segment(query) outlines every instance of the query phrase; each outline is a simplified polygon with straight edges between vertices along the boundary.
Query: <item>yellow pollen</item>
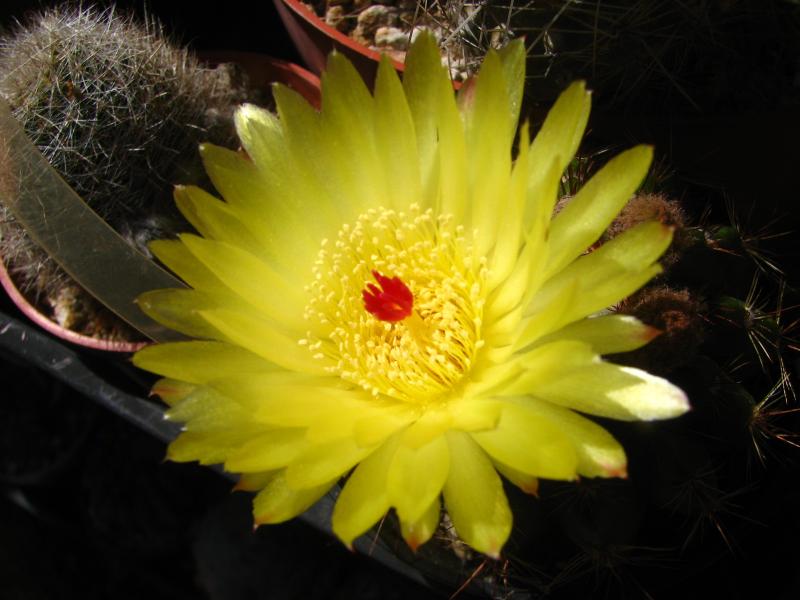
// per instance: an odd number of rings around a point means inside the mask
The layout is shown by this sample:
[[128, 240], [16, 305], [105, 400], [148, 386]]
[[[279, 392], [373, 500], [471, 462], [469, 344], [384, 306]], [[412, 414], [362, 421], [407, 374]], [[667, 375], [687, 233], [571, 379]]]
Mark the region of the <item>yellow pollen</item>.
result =
[[[351, 224], [344, 224], [334, 240], [323, 240], [307, 290], [310, 296], [304, 315], [318, 333], [300, 341], [318, 358], [332, 359], [331, 372], [377, 396], [383, 395], [410, 402], [427, 403], [434, 399], [446, 399], [471, 368], [477, 350], [482, 346], [481, 325], [484, 300], [485, 260], [474, 261], [472, 244], [464, 236], [463, 227], [454, 227], [451, 215], [434, 216], [432, 209], [421, 211], [417, 205], [411, 205], [405, 213], [382, 208], [368, 210]], [[365, 310], [361, 293], [366, 283], [373, 281], [372, 270], [401, 279], [414, 295], [414, 308], [411, 316], [396, 322], [382, 321]]]

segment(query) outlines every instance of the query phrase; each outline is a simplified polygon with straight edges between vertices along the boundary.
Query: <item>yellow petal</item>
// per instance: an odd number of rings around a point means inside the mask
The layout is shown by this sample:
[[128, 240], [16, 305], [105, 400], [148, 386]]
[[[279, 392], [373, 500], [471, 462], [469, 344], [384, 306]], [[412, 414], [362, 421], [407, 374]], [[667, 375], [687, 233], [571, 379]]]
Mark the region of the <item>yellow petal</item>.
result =
[[652, 279], [663, 272], [663, 268], [657, 263], [638, 271], [628, 271], [610, 275], [608, 279], [597, 284], [591, 294], [582, 294], [583, 290], [579, 292], [562, 317], [559, 327], [600, 311], [614, 305], [640, 289]]
[[340, 53], [334, 52], [329, 55], [325, 71], [322, 76], [322, 117], [336, 124], [337, 132], [343, 136], [349, 138], [347, 143], [355, 146], [360, 144], [364, 150], [372, 149], [374, 142], [372, 138], [374, 129], [375, 111], [374, 101], [362, 78], [350, 62]]
[[522, 349], [551, 332], [560, 328], [568, 319], [568, 312], [575, 303], [580, 284], [576, 278], [563, 285], [553, 289], [547, 302], [541, 302], [539, 306], [535, 306], [528, 315], [521, 322], [518, 336], [514, 343], [514, 349]]
[[212, 272], [191, 254], [186, 246], [179, 240], [157, 240], [150, 243], [149, 248], [158, 259], [174, 273], [190, 286], [195, 289], [202, 289], [208, 292], [225, 294], [227, 289]]
[[464, 431], [476, 431], [492, 429], [496, 427], [500, 418], [501, 408], [500, 403], [481, 399], [473, 400], [463, 399], [454, 403], [451, 407], [450, 412], [452, 416], [452, 427]]
[[663, 379], [634, 368], [623, 367], [602, 361], [586, 342], [562, 340], [537, 347], [521, 356], [519, 360], [524, 369], [519, 378], [502, 389], [503, 393], [511, 395], [528, 394], [570, 408], [591, 414], [624, 420], [648, 420], [673, 417], [684, 413], [689, 407], [685, 394], [679, 389]]
[[550, 231], [548, 263], [545, 272], [545, 278], [557, 272], [581, 254], [598, 239], [640, 185], [646, 174], [652, 161], [653, 149], [649, 146], [638, 146], [614, 157], [596, 174], [591, 178], [553, 220]]
[[225, 395], [233, 399], [252, 415], [253, 420], [282, 427], [307, 427], [319, 420], [324, 421], [327, 417], [343, 411], [351, 416], [370, 407], [370, 404], [363, 399], [364, 393], [359, 390], [340, 389], [337, 378], [329, 377], [316, 377], [292, 372], [278, 371], [273, 373], [259, 374], [243, 374], [213, 381], [211, 385]]
[[338, 410], [328, 410], [314, 417], [306, 433], [306, 437], [311, 444], [316, 445], [328, 444], [346, 439], [354, 439], [355, 422], [362, 413], [353, 407], [340, 406]]
[[628, 352], [644, 346], [660, 334], [659, 330], [644, 324], [633, 316], [616, 314], [587, 318], [573, 323], [539, 340], [540, 345], [559, 340], [574, 340], [589, 344], [597, 354], [608, 354]]
[[494, 430], [471, 433], [474, 440], [494, 459], [514, 469], [539, 477], [551, 479], [572, 480], [576, 478], [577, 458], [573, 445], [563, 432], [547, 420], [515, 404], [504, 403], [499, 423]]
[[499, 473], [510, 482], [526, 493], [534, 496], [538, 496], [539, 484], [539, 479], [534, 476], [512, 468], [498, 461], [494, 460], [492, 462]]
[[526, 52], [524, 40], [516, 39], [506, 45], [497, 52], [501, 62], [506, 82], [509, 102], [509, 124], [511, 128], [509, 135], [513, 137], [519, 117], [524, 88], [526, 59]]
[[438, 495], [425, 510], [420, 518], [414, 521], [407, 521], [400, 518], [401, 534], [408, 545], [414, 551], [429, 540], [435, 532], [439, 524], [441, 508], [441, 502]]
[[[550, 219], [551, 201], [546, 199], [555, 199], [560, 178], [557, 170], [559, 166], [558, 160], [554, 159], [547, 175], [539, 180], [537, 185], [528, 187], [525, 196], [525, 205], [529, 213], [528, 224], [522, 249], [515, 254], [508, 245], [517, 243], [503, 240], [516, 237], [516, 230], [506, 225], [500, 231], [511, 229], [507, 236], [503, 234], [495, 253], [504, 250], [507, 276], [504, 281], [499, 277], [503, 275], [503, 261], [500, 254], [497, 264], [492, 260], [488, 282], [490, 286], [494, 278], [498, 285], [493, 289], [486, 306], [486, 320], [490, 323], [506, 312], [522, 306], [526, 314], [544, 279], [543, 274], [549, 251], [547, 243]], [[494, 269], [500, 269], [497, 275], [493, 275]], [[521, 149], [519, 161], [525, 154]]]
[[577, 469], [578, 474], [585, 477], [627, 477], [626, 456], [622, 447], [612, 435], [603, 428], [586, 418], [569, 410], [545, 401], [530, 398], [513, 399], [530, 412], [549, 421], [570, 439], [576, 451], [578, 460]]
[[[310, 269], [321, 239], [333, 234], [342, 221], [334, 198], [319, 185], [313, 172], [297, 172], [302, 165], [288, 162], [282, 155], [280, 164], [264, 173], [241, 153], [204, 143], [200, 148], [206, 171], [217, 189], [221, 193], [232, 209], [258, 237], [264, 250], [281, 270], [291, 273]], [[300, 100], [303, 106], [313, 113], [304, 100]], [[310, 211], [315, 215], [313, 219], [307, 218]], [[277, 101], [280, 89], [276, 88], [275, 93]]]
[[244, 209], [250, 213], [257, 214], [265, 210], [268, 206], [266, 202], [271, 196], [266, 186], [266, 181], [254, 164], [242, 153], [207, 143], [200, 146], [200, 152], [206, 172], [217, 190], [230, 205]]
[[453, 415], [451, 411], [446, 408], [440, 409], [436, 409], [431, 407], [407, 429], [403, 437], [404, 443], [414, 448], [418, 448], [428, 443], [437, 437], [442, 435], [452, 426], [453, 420]]
[[[544, 178], [553, 176], [550, 167], [553, 160], [557, 159], [556, 177], [559, 177], [571, 160], [577, 150], [588, 120], [591, 103], [590, 93], [586, 91], [585, 82], [579, 81], [569, 86], [560, 96], [549, 112], [546, 119], [531, 145], [529, 163], [531, 167], [529, 179], [529, 186], [534, 189], [539, 189]], [[552, 210], [555, 198], [541, 197], [534, 194], [530, 196], [534, 202], [526, 214], [525, 223], [530, 225], [535, 212], [544, 210], [548, 215]], [[551, 184], [546, 184], [544, 188], [550, 188]], [[537, 204], [544, 203], [544, 209]]]
[[498, 215], [508, 210], [509, 195], [508, 189], [511, 166], [511, 145], [514, 124], [510, 123], [510, 102], [502, 64], [496, 52], [490, 51], [485, 58], [477, 78], [472, 101], [464, 114], [467, 150], [467, 173], [468, 189], [471, 197], [469, 207], [471, 212], [469, 226], [475, 229], [474, 249], [477, 256], [485, 256], [493, 247], [497, 238]]
[[274, 113], [252, 104], [245, 103], [236, 110], [234, 118], [237, 134], [244, 148], [258, 170], [268, 177], [274, 167], [285, 164], [283, 158], [285, 141], [281, 122]]
[[[310, 207], [321, 212], [314, 217], [328, 223], [347, 223], [364, 208], [362, 194], [350, 194], [351, 186], [359, 185], [348, 162], [351, 158], [337, 146], [338, 142], [323, 122], [322, 117], [299, 94], [279, 84], [272, 89], [284, 130], [291, 166], [299, 176], [291, 181], [298, 187], [299, 197], [307, 201], [306, 212], [302, 215], [307, 221]], [[338, 217], [327, 216], [332, 210]], [[328, 236], [333, 235], [336, 231], [331, 231]]]
[[302, 315], [302, 309], [306, 300], [301, 288], [294, 282], [288, 281], [276, 272], [260, 259], [236, 246], [223, 242], [208, 240], [189, 234], [182, 234], [181, 239], [191, 253], [234, 293], [238, 295], [255, 308], [263, 315], [275, 321], [290, 331], [299, 334], [308, 330], [309, 325]]
[[375, 88], [375, 128], [376, 144], [384, 170], [392, 185], [387, 186], [389, 205], [399, 210], [404, 210], [413, 202], [418, 202], [423, 197], [421, 193], [420, 169], [414, 125], [410, 110], [397, 73], [388, 57], [384, 56], [379, 65]]
[[259, 491], [266, 487], [269, 483], [281, 470], [271, 470], [269, 471], [242, 474], [233, 489], [236, 491], [247, 491], [254, 492]]
[[585, 413], [626, 421], [666, 419], [682, 415], [690, 409], [688, 400], [684, 392], [664, 379], [635, 368], [618, 366], [601, 361], [571, 372], [566, 376], [557, 380], [543, 383], [532, 393], [537, 397]]
[[[280, 98], [285, 112], [291, 115], [287, 123], [282, 122], [274, 114], [246, 103], [236, 113], [237, 130], [262, 179], [262, 206], [260, 210], [241, 208], [245, 224], [256, 233], [272, 264], [280, 271], [302, 270], [301, 275], [308, 272], [310, 263], [319, 248], [320, 240], [333, 234], [341, 223], [341, 215], [330, 193], [323, 189], [313, 170], [313, 156], [301, 155], [298, 161], [289, 150], [290, 143], [283, 129], [296, 117], [300, 119], [300, 126], [307, 124], [314, 129], [306, 130], [305, 135], [317, 138], [318, 116], [300, 96], [282, 86], [275, 86], [275, 98]], [[295, 144], [302, 143], [302, 133]]]
[[335, 483], [335, 481], [331, 481], [312, 487], [299, 490], [289, 487], [284, 473], [279, 472], [255, 498], [253, 502], [253, 510], [254, 520], [257, 525], [264, 524], [272, 524], [284, 522], [304, 512], [326, 494]]
[[509, 347], [515, 342], [518, 337], [524, 318], [525, 306], [519, 305], [501, 317], [488, 323], [482, 332], [487, 348]]
[[184, 399], [196, 389], [195, 385], [181, 380], [166, 378], [162, 378], [155, 383], [151, 390], [151, 394], [159, 397], [167, 405], [172, 406]]
[[441, 435], [419, 448], [409, 447], [401, 442], [395, 454], [387, 475], [387, 486], [390, 502], [396, 509], [401, 520], [413, 522], [421, 518], [434, 500], [439, 497], [449, 469], [450, 457], [446, 440]]
[[[486, 285], [488, 290], [495, 290], [498, 284], [508, 278], [510, 273], [517, 267], [521, 244], [522, 234], [522, 216], [525, 206], [527, 188], [528, 160], [528, 123], [522, 126], [520, 133], [519, 151], [512, 171], [508, 194], [507, 205], [499, 218], [499, 229], [502, 233], [498, 238], [491, 258], [490, 269]], [[505, 304], [512, 303], [509, 309], [516, 303], [513, 298]], [[494, 308], [495, 313], [501, 313], [502, 309]], [[525, 271], [525, 280], [529, 275]], [[514, 298], [518, 297], [515, 292]]]
[[322, 103], [321, 122], [330, 141], [330, 157], [341, 159], [330, 163], [330, 167], [337, 169], [340, 182], [354, 208], [355, 215], [371, 206], [387, 204], [387, 181], [378, 153], [375, 137], [375, 104], [361, 77], [349, 61], [341, 54], [334, 52], [329, 55], [326, 69], [322, 76]]
[[[433, 187], [437, 179], [435, 172], [440, 163], [436, 160], [441, 114], [444, 110], [449, 116], [458, 114], [453, 97], [452, 85], [445, 69], [442, 65], [438, 46], [432, 35], [423, 32], [417, 38], [406, 56], [403, 85], [414, 124], [419, 160], [423, 197], [428, 198], [433, 196]], [[463, 130], [461, 130], [461, 145], [457, 148], [452, 141], [448, 142], [449, 151], [447, 156], [452, 157], [452, 152], [459, 153], [463, 162]], [[451, 139], [456, 133], [452, 118], [447, 118], [447, 124], [452, 130], [446, 135]]]
[[577, 291], [571, 303], [567, 306], [558, 320], [551, 321], [546, 334], [567, 324], [612, 305], [638, 289], [662, 270], [659, 265], [653, 263], [668, 247], [672, 238], [672, 229], [656, 222], [649, 222], [634, 227], [592, 253], [581, 257], [544, 284], [532, 301], [530, 312], [536, 312], [553, 303], [566, 287], [577, 286]]
[[216, 308], [217, 304], [208, 295], [194, 290], [163, 289], [146, 292], [137, 298], [136, 303], [145, 314], [156, 321], [170, 328], [190, 336], [203, 339], [224, 339], [223, 334], [200, 315], [201, 311], [212, 308]]
[[233, 431], [228, 430], [215, 432], [183, 432], [168, 446], [167, 459], [177, 462], [186, 462], [197, 461], [201, 464], [206, 465], [219, 464], [223, 463], [228, 453], [234, 450], [246, 441], [249, 432]]
[[592, 350], [590, 345], [582, 341], [572, 340], [558, 340], [545, 344], [538, 345], [530, 350], [518, 354], [515, 361], [519, 367], [519, 374], [512, 382], [508, 382], [502, 389], [497, 391], [497, 395], [510, 396], [525, 395], [530, 394], [539, 386], [555, 379], [565, 377], [574, 370], [601, 362], [599, 356]]
[[353, 432], [356, 443], [361, 446], [373, 446], [381, 442], [396, 432], [404, 428], [418, 417], [416, 411], [405, 403], [401, 403], [399, 406], [373, 411], [369, 414], [360, 416], [355, 422]]
[[[270, 222], [266, 221], [267, 210], [258, 215], [218, 200], [203, 190], [192, 186], [177, 186], [174, 194], [177, 205], [186, 218], [205, 238], [232, 244], [270, 263], [272, 268], [291, 278], [302, 277], [310, 272], [309, 265], [316, 239], [311, 236], [316, 231], [308, 220], [300, 221], [287, 214], [288, 210], [278, 211], [279, 202], [271, 202], [269, 210]], [[300, 246], [307, 243], [308, 250], [303, 254]], [[280, 225], [274, 222], [279, 215], [281, 219]]]
[[306, 418], [308, 424], [307, 439], [315, 444], [322, 444], [351, 437], [360, 447], [373, 447], [382, 442], [390, 435], [407, 425], [414, 418], [407, 407], [398, 406], [391, 402], [382, 402], [370, 397], [361, 389], [342, 391], [337, 395], [331, 394], [318, 394], [321, 398], [316, 411], [312, 408]]
[[187, 431], [198, 432], [205, 432], [244, 429], [250, 432], [253, 428], [249, 416], [233, 403], [206, 386], [200, 386], [182, 401], [173, 406], [166, 412], [165, 417], [171, 420], [185, 423], [184, 427]]
[[353, 439], [345, 439], [326, 444], [314, 446], [299, 456], [287, 467], [286, 474], [287, 482], [292, 489], [304, 489], [316, 486], [341, 477], [355, 465], [368, 456], [374, 448], [366, 448], [358, 446]]
[[235, 211], [226, 204], [200, 188], [193, 186], [176, 186], [174, 192], [175, 202], [180, 211], [198, 232], [204, 237], [237, 245], [257, 255], [264, 253], [264, 247], [257, 237], [237, 215]]
[[672, 229], [657, 222], [646, 222], [631, 228], [596, 250], [576, 260], [549, 280], [542, 288], [534, 300], [533, 307], [547, 303], [554, 292], [572, 281], [578, 281], [581, 290], [586, 290], [588, 295], [601, 283], [622, 273], [640, 271], [650, 266], [668, 248], [672, 238]]
[[432, 109], [436, 115], [437, 134], [438, 144], [436, 150], [436, 167], [430, 171], [429, 186], [433, 189], [434, 184], [438, 184], [438, 208], [440, 214], [451, 216], [455, 223], [464, 223], [467, 216], [468, 200], [467, 147], [464, 132], [464, 127], [449, 82], [446, 90], [442, 90], [440, 96], [433, 101]]
[[268, 321], [262, 318], [256, 313], [237, 311], [222, 308], [199, 311], [202, 316], [214, 329], [219, 331], [230, 341], [286, 369], [311, 374], [324, 375], [328, 361], [313, 359], [307, 348], [299, 345], [297, 340], [289, 337], [279, 331]]
[[240, 376], [245, 373], [256, 373], [275, 370], [275, 366], [243, 348], [223, 342], [207, 341], [191, 341], [152, 345], [141, 350], [133, 356], [133, 362], [137, 367], [185, 382], [203, 384], [215, 379], [233, 376]]
[[446, 434], [451, 457], [451, 465], [443, 491], [446, 508], [460, 538], [473, 548], [494, 558], [499, 558], [500, 552], [510, 533], [512, 524], [512, 516], [500, 478], [486, 454], [468, 434], [456, 431], [451, 431]]
[[283, 468], [297, 457], [308, 445], [302, 429], [277, 429], [252, 438], [238, 449], [230, 453], [225, 462], [225, 470], [232, 472], [256, 472]]
[[[587, 276], [595, 267], [611, 269], [604, 264], [614, 265], [617, 269], [635, 271], [647, 266], [654, 262], [664, 253], [671, 243], [673, 235], [673, 228], [655, 221], [641, 223], [627, 230], [602, 246], [597, 250], [575, 261], [565, 271], [573, 270]], [[599, 278], [596, 274], [595, 280]]]
[[334, 533], [349, 547], [354, 539], [366, 532], [389, 510], [390, 504], [386, 483], [387, 474], [398, 444], [397, 436], [382, 445], [371, 455], [361, 462], [348, 479], [337, 500], [332, 514], [332, 525]]

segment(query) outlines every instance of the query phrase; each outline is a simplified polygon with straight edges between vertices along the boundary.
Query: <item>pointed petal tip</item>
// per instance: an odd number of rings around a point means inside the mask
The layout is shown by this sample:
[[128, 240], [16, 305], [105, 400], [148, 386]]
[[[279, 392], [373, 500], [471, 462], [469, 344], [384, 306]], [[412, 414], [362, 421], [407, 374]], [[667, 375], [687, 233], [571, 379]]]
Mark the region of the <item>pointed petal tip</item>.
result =
[[245, 102], [236, 107], [236, 114], [244, 117], [248, 117], [253, 114], [260, 114], [264, 110], [253, 103]]
[[231, 488], [231, 492], [244, 491], [254, 491], [250, 489], [245, 483], [244, 478], [240, 477]]
[[620, 465], [610, 465], [605, 467], [605, 474], [608, 478], [612, 478], [627, 479], [628, 477], [627, 463]]
[[263, 513], [256, 515], [254, 513], [253, 520], [253, 529], [256, 529], [262, 525], [269, 524], [272, 522], [272, 516], [268, 513]]
[[416, 553], [418, 549], [422, 544], [420, 540], [414, 535], [404, 538], [406, 543], [409, 547], [413, 553]]
[[572, 94], [591, 95], [591, 90], [587, 89], [587, 84], [586, 80], [579, 79], [572, 82], [562, 94]]
[[661, 227], [660, 232], [664, 237], [672, 237], [676, 229], [675, 225], [664, 224], [666, 223], [660, 223]]
[[664, 331], [655, 327], [645, 325], [640, 335], [645, 344], [650, 342], [662, 335]]
[[538, 480], [534, 484], [526, 485], [520, 488], [523, 492], [529, 495], [533, 496], [537, 498], [539, 497], [539, 485]]
[[641, 144], [633, 148], [643, 155], [641, 156], [647, 164], [647, 168], [648, 168], [654, 157], [655, 146], [652, 144]]
[[674, 416], [680, 416], [690, 411], [692, 408], [687, 395], [683, 390], [673, 385], [674, 390], [672, 395], [675, 411], [676, 411]]
[[658, 416], [658, 419], [676, 418], [688, 413], [692, 408], [687, 395], [682, 389], [668, 382], [668, 392], [665, 396], [664, 406], [662, 407], [663, 414]]

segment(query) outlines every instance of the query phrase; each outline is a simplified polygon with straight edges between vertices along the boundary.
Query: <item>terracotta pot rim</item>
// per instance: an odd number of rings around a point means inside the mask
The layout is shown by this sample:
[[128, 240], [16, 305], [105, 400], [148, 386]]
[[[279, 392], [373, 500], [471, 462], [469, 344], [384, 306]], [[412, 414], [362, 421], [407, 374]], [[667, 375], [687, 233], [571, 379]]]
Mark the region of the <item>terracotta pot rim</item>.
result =
[[144, 347], [149, 342], [136, 342], [105, 340], [78, 333], [60, 325], [45, 315], [29, 301], [17, 287], [6, 267], [4, 260], [0, 256], [0, 283], [12, 301], [23, 314], [40, 327], [52, 335], [69, 342], [92, 349], [113, 352], [132, 353]]
[[[334, 41], [335, 43], [345, 47], [375, 62], [379, 62], [384, 54], [365, 45], [357, 42], [350, 37], [330, 26], [312, 10], [299, 0], [276, 0], [283, 3], [297, 16]], [[394, 67], [399, 71], [404, 71], [405, 64], [389, 57], [392, 62]]]

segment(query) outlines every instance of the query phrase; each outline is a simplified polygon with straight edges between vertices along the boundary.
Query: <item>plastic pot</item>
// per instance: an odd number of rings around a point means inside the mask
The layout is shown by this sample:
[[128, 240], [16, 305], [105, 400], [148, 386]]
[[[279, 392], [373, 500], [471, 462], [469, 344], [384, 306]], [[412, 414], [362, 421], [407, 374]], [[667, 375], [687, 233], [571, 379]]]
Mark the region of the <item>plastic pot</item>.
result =
[[[321, 74], [325, 66], [328, 54], [335, 50], [346, 56], [352, 63], [370, 87], [376, 76], [381, 54], [356, 41], [327, 24], [307, 6], [298, 0], [273, 0], [281, 19], [305, 64], [316, 74]], [[402, 63], [393, 60], [394, 67], [402, 72], [404, 67]]]

